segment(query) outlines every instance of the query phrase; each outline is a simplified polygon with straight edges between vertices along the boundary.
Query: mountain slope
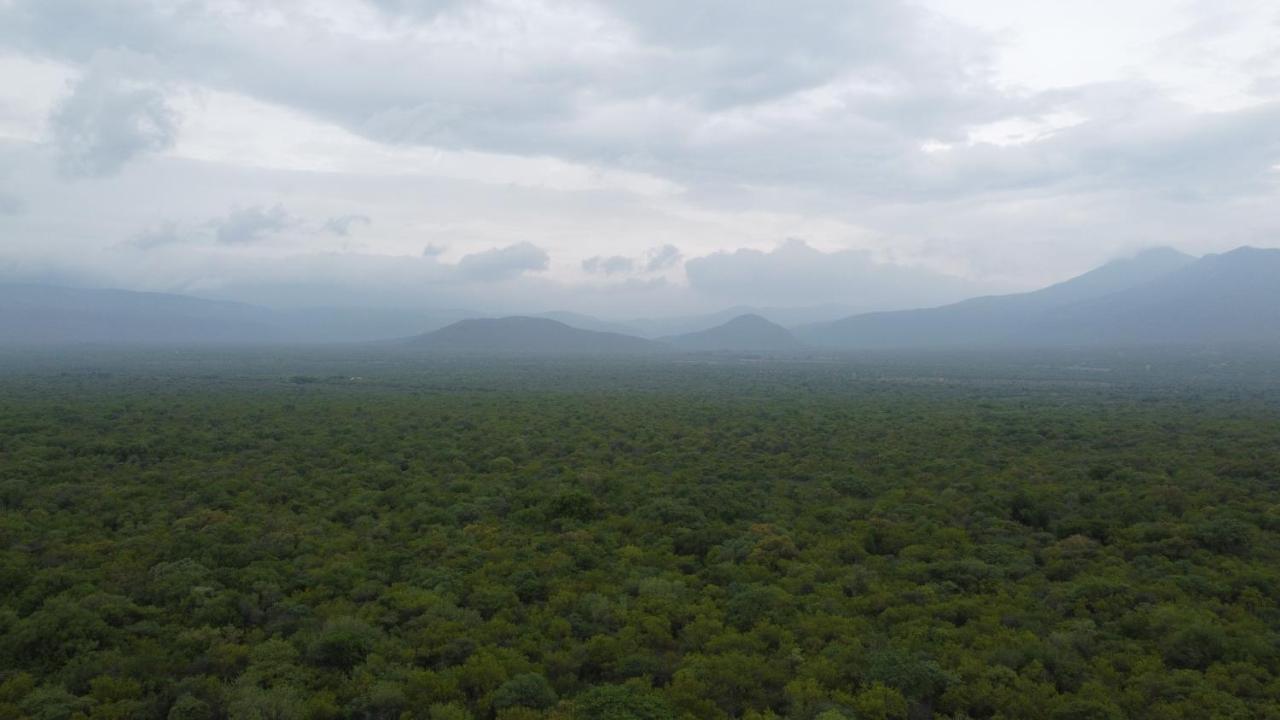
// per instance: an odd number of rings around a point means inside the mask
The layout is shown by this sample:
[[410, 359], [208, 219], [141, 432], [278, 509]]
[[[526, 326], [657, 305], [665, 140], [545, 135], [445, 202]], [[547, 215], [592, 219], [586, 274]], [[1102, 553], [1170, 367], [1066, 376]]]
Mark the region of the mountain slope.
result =
[[251, 343], [278, 340], [282, 332], [267, 309], [245, 304], [204, 300], [180, 295], [100, 289], [81, 289], [34, 285], [0, 285], [0, 343], [14, 345], [82, 343], [120, 344], [200, 343]]
[[787, 327], [833, 321], [853, 314], [859, 310], [848, 306], [832, 305], [789, 307], [756, 307], [739, 305], [709, 314], [639, 318], [628, 319], [626, 326], [633, 329], [635, 334], [648, 338], [659, 338], [694, 333], [709, 329], [746, 314], [758, 315], [771, 322]]
[[682, 350], [691, 351], [783, 352], [798, 350], [802, 346], [787, 329], [755, 314], [745, 314], [734, 318], [723, 324], [703, 331], [663, 338], [664, 341]]
[[608, 332], [627, 335], [637, 335], [636, 329], [624, 323], [606, 321], [589, 315], [566, 311], [550, 311], [532, 315], [531, 317], [542, 318], [558, 321], [571, 327], [586, 330], [601, 332]]
[[436, 329], [470, 315], [462, 310], [421, 311], [386, 308], [348, 308], [338, 307], [279, 310], [249, 304], [198, 298], [183, 295], [108, 289], [88, 289], [26, 284], [0, 285], [0, 345], [115, 344], [260, 344], [360, 342], [402, 337], [428, 329]]
[[1207, 256], [1182, 269], [1133, 288], [1049, 311], [1034, 327], [1027, 328], [1026, 339], [1046, 345], [1143, 345], [1236, 343], [1280, 344], [1280, 250], [1244, 247], [1226, 253]]
[[494, 319], [473, 319], [463, 320], [436, 331], [411, 338], [409, 343], [433, 351], [485, 354], [589, 354], [650, 354], [670, 351], [669, 347], [656, 342], [622, 334], [582, 330], [548, 318], [514, 316]]
[[873, 313], [854, 316], [833, 322], [796, 328], [796, 335], [801, 341], [817, 346], [851, 349], [972, 347], [1027, 344], [1033, 337], [1024, 334], [1055, 309], [1103, 297], [1148, 283], [1189, 267], [1197, 259], [1168, 248], [1147, 250], [1131, 258], [1115, 261], [1077, 277], [1037, 291], [1010, 295], [981, 297], [942, 307], [916, 310]]

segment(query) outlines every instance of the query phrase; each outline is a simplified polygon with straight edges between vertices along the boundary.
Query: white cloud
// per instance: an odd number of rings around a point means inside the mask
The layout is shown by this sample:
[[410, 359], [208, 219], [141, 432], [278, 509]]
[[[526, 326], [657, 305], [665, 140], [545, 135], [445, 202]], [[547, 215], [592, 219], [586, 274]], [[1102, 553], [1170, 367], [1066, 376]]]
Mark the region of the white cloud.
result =
[[59, 150], [59, 167], [65, 175], [73, 177], [101, 177], [114, 174], [136, 157], [165, 150], [174, 144], [180, 119], [167, 103], [164, 91], [153, 81], [137, 73], [142, 62], [126, 53], [105, 52], [97, 54], [66, 97], [57, 104], [49, 118], [49, 125], [53, 140]]

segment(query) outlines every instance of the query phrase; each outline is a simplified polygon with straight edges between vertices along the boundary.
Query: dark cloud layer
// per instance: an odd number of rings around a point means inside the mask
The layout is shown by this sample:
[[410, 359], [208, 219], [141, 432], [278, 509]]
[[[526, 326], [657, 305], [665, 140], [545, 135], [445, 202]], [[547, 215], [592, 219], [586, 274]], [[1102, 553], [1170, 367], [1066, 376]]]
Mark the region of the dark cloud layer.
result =
[[378, 140], [562, 157], [643, 169], [709, 182], [725, 179], [782, 181], [815, 174], [849, 176], [885, 154], [911, 152], [921, 137], [954, 136], [958, 123], [991, 121], [1025, 103], [993, 90], [984, 79], [989, 59], [976, 33], [948, 24], [944, 34], [926, 32], [945, 21], [894, 0], [807, 0], [783, 4], [709, 2], [690, 9], [682, 4], [614, 2], [531, 5], [519, 23], [510, 22], [513, 8], [499, 3], [434, 3], [427, 13], [409, 3], [382, 3], [388, 31], [417, 23], [418, 34], [388, 33], [380, 40], [347, 32], [328, 19], [295, 8], [286, 26], [264, 21], [265, 14], [191, 2], [180, 15], [139, 0], [19, 0], [0, 12], [0, 36], [33, 52], [81, 63], [119, 42], [196, 82], [294, 107]]
[[[1255, 162], [1239, 162], [1221, 174], [1184, 173], [1177, 185], [1191, 195], [1222, 191], [1220, 179], [1233, 176], [1235, 187], [1258, 183], [1280, 157], [1266, 138], [1276, 107], [1222, 114], [1198, 112], [1165, 99], [1153, 86], [1113, 86], [1033, 93], [1003, 87], [992, 81], [994, 40], [908, 3], [891, 0], [801, 0], [789, 3], [614, 1], [531, 4], [521, 10], [501, 3], [379, 1], [375, 33], [346, 32], [328, 17], [294, 6], [285, 25], [267, 20], [267, 10], [192, 2], [179, 14], [142, 0], [16, 0], [0, 7], [0, 40], [31, 52], [76, 63], [91, 63], [107, 49], [122, 45], [186, 80], [286, 105], [380, 141], [536, 155], [642, 170], [697, 186], [774, 185], [828, 188], [889, 200], [923, 201], [1023, 188], [1085, 183], [1126, 188], [1164, 182], [1168, 171], [1252, 153]], [[170, 144], [175, 121], [159, 91], [90, 72], [53, 122], [72, 173], [109, 175], [130, 158]], [[969, 143], [970, 129], [1014, 117], [1035, 122], [1053, 113], [1080, 113], [1087, 122], [1051, 141], [1000, 148]], [[953, 144], [952, 153], [925, 153], [927, 143]]]
[[462, 256], [457, 266], [458, 273], [467, 279], [491, 281], [510, 279], [526, 272], [545, 270], [549, 263], [549, 256], [546, 251], [530, 243], [526, 242]]

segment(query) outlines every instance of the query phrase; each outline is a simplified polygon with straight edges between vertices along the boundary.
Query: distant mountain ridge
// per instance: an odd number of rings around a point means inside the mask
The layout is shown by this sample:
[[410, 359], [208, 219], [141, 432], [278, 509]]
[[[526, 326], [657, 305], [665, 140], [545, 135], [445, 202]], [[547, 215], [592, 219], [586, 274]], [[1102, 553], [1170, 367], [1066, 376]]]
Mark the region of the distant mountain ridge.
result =
[[[716, 327], [743, 315], [756, 315], [785, 328], [836, 320], [859, 312], [853, 307], [832, 305], [792, 307], [788, 308], [746, 306], [738, 305], [714, 313], [661, 317], [635, 318], [626, 320], [622, 324], [639, 336], [654, 339], [698, 332]], [[569, 324], [574, 325], [570, 320], [563, 320]]]
[[106, 289], [77, 289], [35, 285], [0, 285], [0, 339], [9, 344], [107, 343], [142, 344], [161, 342], [184, 343], [222, 342], [266, 342], [280, 335], [280, 328], [272, 323], [266, 309], [238, 303], [205, 300], [179, 295]]
[[[0, 283], [0, 346], [79, 344], [267, 344], [389, 341], [412, 345], [466, 352], [603, 354], [677, 352], [788, 352], [801, 348], [840, 350], [1240, 344], [1280, 345], [1280, 250], [1245, 247], [1197, 259], [1167, 248], [1150, 250], [1034, 292], [976, 298], [937, 308], [861, 314], [787, 329], [761, 313], [716, 314], [663, 320], [694, 326], [691, 330], [664, 334], [664, 343], [637, 336], [647, 331], [638, 325], [612, 323], [576, 313], [553, 312], [537, 317], [478, 318], [466, 310], [434, 311], [345, 307], [285, 310], [171, 294]], [[798, 309], [798, 316], [831, 308]]]
[[1163, 247], [1108, 264], [1071, 280], [1030, 293], [984, 297], [936, 308], [860, 315], [833, 322], [799, 328], [796, 335], [814, 346], [843, 349], [914, 349], [960, 347], [1047, 347], [1085, 345], [1201, 344], [1227, 342], [1275, 343], [1280, 333], [1280, 251], [1245, 248], [1197, 259]]
[[564, 311], [549, 311], [531, 315], [531, 317], [545, 318], [557, 321], [578, 329], [638, 336], [642, 335], [637, 329], [625, 323], [603, 320], [586, 314]]
[[690, 351], [771, 352], [791, 352], [799, 349], [803, 346], [787, 329], [756, 314], [745, 314], [736, 317], [725, 323], [706, 330], [663, 338], [660, 339], [681, 350]]
[[258, 344], [360, 342], [405, 336], [442, 326], [467, 315], [464, 311], [443, 311], [439, 314], [382, 308], [319, 308], [277, 310], [254, 305], [175, 294], [108, 289], [90, 289], [28, 284], [0, 284], [0, 345], [119, 344]]
[[1221, 254], [1207, 255], [1196, 262], [1147, 283], [1095, 299], [1055, 309], [1044, 318], [1037, 335], [1064, 344], [1099, 345], [1232, 344], [1280, 344], [1280, 250], [1244, 247]]
[[670, 351], [669, 347], [657, 342], [623, 334], [579, 329], [549, 318], [521, 316], [499, 318], [466, 319], [438, 330], [411, 338], [409, 344], [429, 350], [460, 353], [533, 354], [585, 354], [589, 355], [650, 354]]

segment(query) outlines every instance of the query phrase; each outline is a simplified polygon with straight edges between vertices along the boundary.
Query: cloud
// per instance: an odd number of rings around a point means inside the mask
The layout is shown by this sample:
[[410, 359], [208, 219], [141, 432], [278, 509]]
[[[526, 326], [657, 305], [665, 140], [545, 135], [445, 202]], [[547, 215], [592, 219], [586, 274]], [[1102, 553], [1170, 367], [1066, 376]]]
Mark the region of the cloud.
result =
[[886, 155], [914, 152], [927, 136], [957, 137], [957, 126], [994, 121], [1029, 104], [989, 82], [992, 57], [983, 35], [909, 4], [892, 0], [798, 0], [787, 4], [710, 2], [693, 11], [673, 0], [578, 2], [411, 3], [381, 0], [381, 13], [347, 13], [340, 23], [327, 3], [292, 4], [286, 9], [228, 11], [222, 3], [188, 2], [178, 14], [157, 5], [112, 0], [18, 0], [0, 14], [0, 38], [75, 63], [123, 40], [190, 82], [289, 107], [381, 142], [539, 156], [660, 173], [666, 177], [711, 184], [861, 176], [895, 166]]
[[352, 230], [355, 225], [370, 225], [372, 221], [367, 215], [359, 214], [349, 214], [328, 219], [323, 226], [325, 230], [335, 235], [343, 237], [349, 236]]
[[[857, 279], [868, 266], [892, 275], [899, 266], [828, 252], [808, 265], [784, 252], [736, 251], [767, 247], [776, 237], [805, 236], [822, 248], [858, 246], [897, 259], [1024, 289], [1087, 269], [1135, 243], [1176, 243], [1198, 253], [1280, 238], [1280, 35], [1214, 37], [1159, 45], [1157, 36], [1191, 24], [1182, 4], [1147, 23], [1154, 0], [1128, 6], [1112, 28], [1162, 52], [1182, 53], [1181, 63], [1107, 64], [1121, 54], [1096, 53], [1086, 63], [1050, 47], [1018, 67], [1017, 37], [1028, 20], [1068, 47], [1074, 39], [1045, 20], [1062, 14], [1038, 6], [1011, 14], [1000, 3], [954, 3], [952, 0], [797, 0], [788, 4], [713, 0], [690, 7], [674, 0], [337, 0], [263, 4], [232, 0], [185, 0], [179, 10], [146, 0], [0, 0], [0, 169], [19, 151], [34, 155], [52, 147], [38, 141], [42, 121], [63, 114], [63, 171], [109, 174], [126, 167], [108, 182], [36, 185], [52, 166], [43, 154], [21, 173], [21, 217], [6, 217], [1, 253], [81, 259], [114, 228], [139, 228], [155, 222], [154, 207], [195, 219], [178, 223], [185, 241], [154, 257], [150, 272], [164, 276], [179, 256], [238, 255], [219, 244], [215, 224], [198, 223], [254, 198], [287, 198], [288, 209], [306, 220], [294, 243], [260, 242], [288, 229], [249, 227], [239, 241], [229, 224], [223, 246], [252, 244], [256, 255], [331, 249], [337, 244], [315, 235], [353, 233], [369, 253], [432, 258], [450, 282], [465, 284], [452, 260], [467, 248], [503, 248], [526, 239], [555, 238], [555, 266], [527, 276], [530, 286], [557, 279], [580, 281], [583, 258], [596, 255], [616, 272], [580, 285], [577, 292], [613, 292], [629, 280], [662, 276], [681, 285], [682, 250], [698, 297], [738, 303], [756, 270], [760, 291], [775, 302], [866, 302], [881, 305], [905, 294], [870, 279], [837, 283], [830, 265]], [[1210, 101], [1222, 94], [1233, 98], [1211, 110], [1170, 86], [1213, 78], [1231, 64], [1237, 82], [1205, 88]], [[344, 207], [378, 216], [378, 233], [361, 232], [360, 220], [328, 228], [326, 220]], [[1197, 3], [1258, 28], [1245, 4]], [[420, 249], [426, 238], [446, 239], [456, 251], [443, 261], [441, 248]], [[592, 178], [641, 177], [663, 191]], [[78, 79], [53, 113], [48, 112], [67, 76]], [[1109, 9], [1073, 8], [1081, 24]], [[681, 249], [642, 251], [650, 242], [670, 240]], [[486, 261], [471, 259], [466, 271], [483, 277]], [[961, 26], [998, 15], [983, 31]], [[904, 285], [935, 298], [928, 282]], [[1233, 58], [1256, 53], [1260, 60], [1242, 65]]]
[[295, 225], [297, 221], [288, 214], [280, 204], [268, 208], [256, 206], [235, 209], [225, 217], [211, 221], [210, 225], [214, 230], [215, 238], [218, 243], [224, 245], [243, 245], [257, 242], [267, 235], [281, 231]]
[[645, 254], [645, 270], [650, 273], [662, 271], [676, 265], [682, 257], [680, 250], [670, 243], [665, 245], [652, 249]]
[[527, 242], [517, 244], [462, 256], [457, 266], [457, 272], [467, 279], [486, 281], [504, 280], [518, 276], [526, 272], [546, 270], [549, 263], [549, 257], [545, 250]]
[[716, 253], [686, 261], [685, 268], [692, 289], [731, 304], [777, 305], [844, 304], [861, 309], [879, 309], [941, 304], [977, 294], [980, 288], [969, 282], [922, 269], [879, 262], [868, 252], [860, 250], [820, 251], [797, 239], [790, 239], [769, 252], [747, 249]]
[[19, 197], [0, 190], [0, 216], [7, 215], [11, 216], [20, 214], [25, 209], [25, 205]]
[[103, 177], [116, 174], [130, 161], [143, 155], [164, 151], [173, 145], [178, 134], [179, 116], [167, 103], [164, 92], [158, 85], [135, 72], [138, 62], [124, 53], [99, 53], [91, 62], [70, 92], [54, 109], [49, 118], [49, 130], [59, 153], [59, 170], [66, 177]]
[[[184, 81], [286, 107], [382, 143], [554, 158], [596, 166], [644, 172], [722, 198], [746, 188], [826, 195], [842, 201], [929, 203], [1015, 190], [1087, 183], [1118, 189], [1159, 182], [1162, 170], [1203, 160], [1196, 132], [1178, 133], [1177, 127], [1232, 122], [1166, 101], [1153, 117], [1124, 114], [1086, 97], [1107, 92], [1086, 84], [1068, 91], [1036, 91], [998, 81], [1001, 39], [930, 10], [928, 4], [887, 0], [799, 0], [783, 4], [710, 1], [693, 10], [675, 0], [571, 2], [485, 2], [373, 0], [372, 11], [340, 12], [324, 1], [256, 11], [251, 5], [191, 2], [176, 14], [159, 5], [118, 0], [16, 0], [0, 7], [0, 42], [72, 63], [83, 63], [122, 43], [154, 59]], [[1087, 121], [1069, 133], [1048, 133], [1019, 147], [971, 143], [976, 131], [1003, 123], [1043, 126], [1045, 118], [1076, 111]], [[1230, 193], [1269, 178], [1271, 164], [1249, 164], [1247, 177], [1223, 190], [1210, 178], [1189, 191]], [[134, 98], [141, 108], [157, 108], [155, 95]], [[1112, 140], [1122, 138], [1129, 153], [1116, 158]]]
[[447, 246], [440, 245], [433, 243], [429, 243], [422, 249], [422, 257], [427, 258], [436, 258], [444, 254], [448, 250]]
[[667, 244], [647, 250], [642, 257], [634, 258], [619, 255], [589, 257], [582, 262], [581, 267], [587, 273], [607, 276], [637, 273], [656, 273], [674, 266], [680, 261], [682, 254], [674, 245]]
[[636, 263], [630, 258], [619, 256], [594, 256], [584, 260], [581, 265], [582, 269], [591, 274], [611, 275], [633, 272]]
[[182, 243], [188, 239], [189, 235], [181, 230], [176, 222], [166, 221], [157, 225], [143, 230], [131, 239], [127, 244], [142, 250], [150, 250], [160, 247]]

